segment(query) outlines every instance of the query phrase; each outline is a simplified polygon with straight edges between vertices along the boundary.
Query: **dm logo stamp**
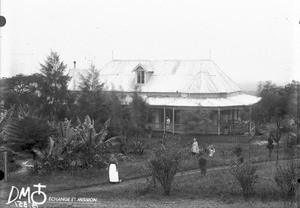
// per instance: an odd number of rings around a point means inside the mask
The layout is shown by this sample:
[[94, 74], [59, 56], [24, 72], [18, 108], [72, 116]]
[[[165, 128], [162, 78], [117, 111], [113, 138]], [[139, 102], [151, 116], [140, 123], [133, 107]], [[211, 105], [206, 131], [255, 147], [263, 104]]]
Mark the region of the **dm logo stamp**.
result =
[[47, 198], [47, 197], [44, 191], [42, 191], [42, 188], [46, 188], [46, 185], [43, 185], [39, 183], [37, 185], [33, 185], [34, 190], [36, 188], [38, 189], [32, 192], [31, 191], [30, 187], [22, 187], [20, 191], [19, 188], [18, 188], [14, 186], [11, 187], [11, 189], [6, 205], [12, 204], [13, 203], [18, 207], [37, 208], [38, 208], [39, 205], [43, 205], [46, 202]]

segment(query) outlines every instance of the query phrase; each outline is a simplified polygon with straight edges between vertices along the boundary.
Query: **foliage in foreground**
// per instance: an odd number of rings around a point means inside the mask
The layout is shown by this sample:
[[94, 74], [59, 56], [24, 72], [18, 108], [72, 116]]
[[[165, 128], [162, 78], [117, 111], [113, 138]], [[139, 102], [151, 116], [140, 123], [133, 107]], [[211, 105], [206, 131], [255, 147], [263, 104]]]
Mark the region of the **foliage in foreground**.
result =
[[294, 197], [295, 196], [296, 186], [297, 184], [296, 179], [297, 181], [296, 174], [296, 165], [293, 163], [292, 163], [285, 166], [278, 166], [276, 170], [274, 178], [276, 182], [277, 185], [284, 194], [286, 196], [290, 198]]
[[144, 152], [144, 151], [147, 147], [148, 146], [144, 143], [146, 142], [140, 141], [133, 141], [131, 147], [132, 145], [132, 152], [136, 154], [142, 155]]
[[35, 167], [38, 174], [45, 174], [57, 170], [64, 170], [77, 167], [84, 168], [89, 168], [96, 167], [101, 168], [105, 166], [105, 160], [106, 158], [104, 153], [109, 150], [109, 148], [117, 144], [124, 145], [123, 137], [114, 137], [107, 139], [106, 136], [108, 132], [109, 120], [107, 120], [100, 131], [96, 133], [94, 126], [94, 122], [90, 120], [89, 116], [86, 116], [85, 122], [82, 123], [78, 118], [78, 126], [74, 128], [71, 126], [71, 122], [67, 120], [59, 124], [58, 136], [50, 138], [49, 146], [44, 152], [34, 148], [34, 152], [39, 156], [39, 167]]
[[252, 194], [254, 190], [254, 186], [257, 181], [258, 178], [257, 167], [255, 166], [251, 163], [247, 161], [243, 163], [238, 163], [238, 164], [231, 167], [231, 173], [235, 178], [238, 182], [241, 188], [243, 196], [246, 198], [247, 198]]
[[198, 160], [199, 167], [201, 171], [201, 175], [204, 176], [206, 175], [207, 169], [207, 159], [204, 157], [199, 157]]
[[162, 144], [154, 149], [154, 156], [149, 162], [149, 167], [153, 175], [159, 182], [162, 186], [164, 190], [165, 195], [170, 195], [171, 187], [174, 177], [176, 174], [179, 168], [180, 163], [184, 155], [184, 152], [180, 149], [174, 145], [164, 144]]
[[5, 144], [3, 146], [9, 151], [17, 154], [28, 155], [32, 156], [35, 159], [36, 155], [33, 149], [36, 149], [42, 151], [47, 148], [48, 142], [48, 138], [56, 133], [56, 130], [52, 128], [50, 124], [44, 119], [26, 115], [17, 120], [12, 121], [5, 125], [4, 132], [3, 132]]
[[238, 158], [242, 156], [242, 151], [243, 151], [241, 147], [239, 146], [235, 146], [233, 152]]

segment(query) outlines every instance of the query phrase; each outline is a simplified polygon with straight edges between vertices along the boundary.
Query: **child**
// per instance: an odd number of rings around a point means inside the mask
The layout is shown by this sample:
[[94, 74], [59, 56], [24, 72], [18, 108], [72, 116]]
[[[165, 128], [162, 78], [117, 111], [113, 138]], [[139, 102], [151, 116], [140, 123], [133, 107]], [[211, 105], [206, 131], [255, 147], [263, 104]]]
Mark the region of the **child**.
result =
[[194, 141], [192, 145], [192, 149], [191, 150], [193, 154], [199, 154], [199, 148], [198, 143], [195, 137], [194, 140]]

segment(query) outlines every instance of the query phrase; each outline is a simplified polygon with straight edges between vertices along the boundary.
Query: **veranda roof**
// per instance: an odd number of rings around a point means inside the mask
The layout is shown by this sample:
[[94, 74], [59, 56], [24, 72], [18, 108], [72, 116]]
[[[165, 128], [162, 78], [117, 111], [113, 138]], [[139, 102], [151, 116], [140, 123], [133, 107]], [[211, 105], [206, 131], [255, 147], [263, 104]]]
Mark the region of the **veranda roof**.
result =
[[[180, 97], [174, 98], [176, 97], [148, 97], [144, 96], [144, 98], [150, 106], [154, 106], [185, 107], [235, 107], [250, 106], [260, 101], [261, 98], [255, 96], [244, 94], [238, 94], [240, 95], [236, 95], [225, 98], [188, 98]], [[129, 103], [131, 101], [131, 97], [127, 97], [126, 99], [126, 103]]]

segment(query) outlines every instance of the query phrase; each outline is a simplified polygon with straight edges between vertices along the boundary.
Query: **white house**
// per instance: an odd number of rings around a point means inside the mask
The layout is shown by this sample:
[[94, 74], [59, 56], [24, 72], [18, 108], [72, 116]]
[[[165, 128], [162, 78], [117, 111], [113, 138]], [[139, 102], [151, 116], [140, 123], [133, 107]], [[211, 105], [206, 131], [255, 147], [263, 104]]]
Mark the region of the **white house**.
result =
[[[100, 81], [106, 84], [104, 90], [108, 91], [115, 90], [129, 96], [136, 90], [147, 101], [151, 108], [150, 123], [153, 129], [159, 130], [170, 131], [174, 133], [182, 131], [180, 120], [180, 111], [188, 109], [209, 109], [211, 112], [212, 123], [206, 131], [208, 133], [220, 134], [225, 131], [220, 122], [222, 118], [228, 121], [240, 120], [240, 116], [243, 109], [248, 108], [251, 112], [251, 107], [261, 99], [251, 95], [244, 94], [238, 86], [211, 60], [113, 60], [100, 69]], [[170, 120], [169, 128], [166, 128], [166, 120], [167, 116]], [[234, 127], [229, 124], [229, 128]]]

